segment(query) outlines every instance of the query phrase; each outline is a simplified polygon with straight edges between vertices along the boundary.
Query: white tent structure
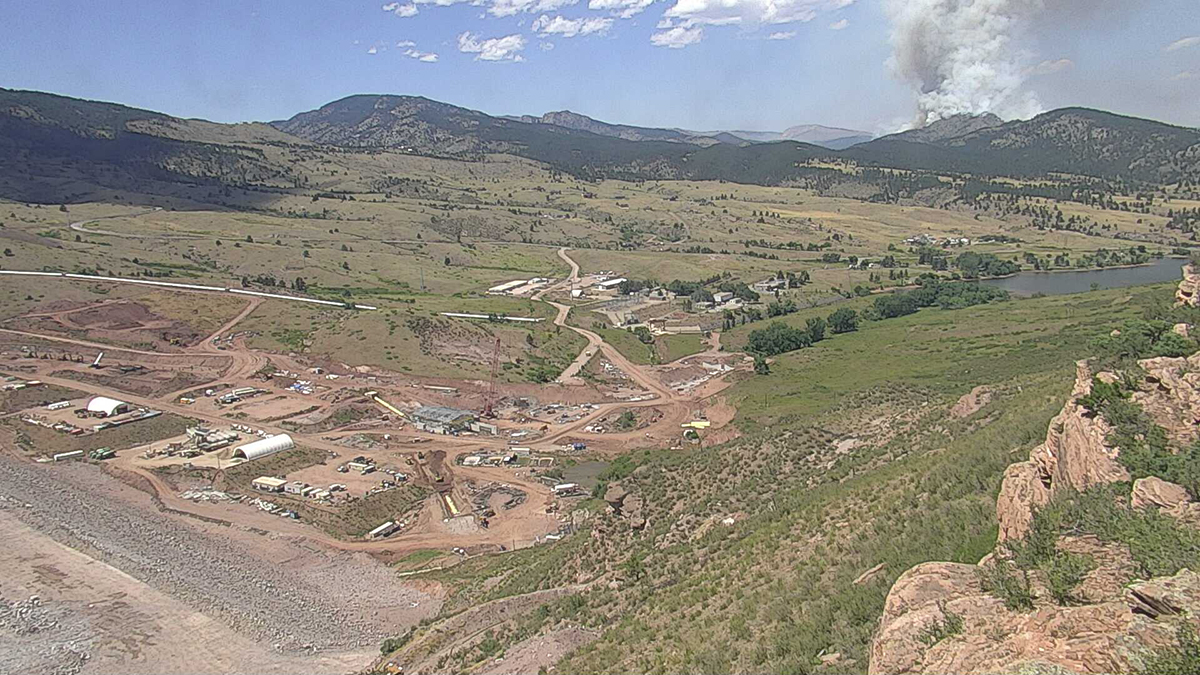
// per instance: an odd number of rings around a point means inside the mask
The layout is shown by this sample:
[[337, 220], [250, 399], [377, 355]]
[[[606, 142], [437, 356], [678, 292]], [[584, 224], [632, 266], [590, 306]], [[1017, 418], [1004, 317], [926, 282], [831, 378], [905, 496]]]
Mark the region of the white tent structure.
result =
[[105, 417], [113, 416], [127, 410], [129, 404], [118, 400], [102, 396], [97, 396], [89, 401], [87, 405], [87, 412]]
[[233, 458], [240, 458], [249, 461], [265, 457], [283, 451], [293, 449], [295, 444], [292, 438], [286, 434], [278, 434], [234, 448]]

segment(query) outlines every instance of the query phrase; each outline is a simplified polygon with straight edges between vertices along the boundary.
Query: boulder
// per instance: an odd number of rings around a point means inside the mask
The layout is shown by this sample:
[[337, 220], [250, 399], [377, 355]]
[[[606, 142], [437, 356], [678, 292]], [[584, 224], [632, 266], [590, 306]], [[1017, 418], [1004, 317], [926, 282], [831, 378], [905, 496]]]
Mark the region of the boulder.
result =
[[1011, 465], [1006, 469], [997, 501], [997, 516], [999, 524], [999, 541], [1015, 540], [1023, 537], [1028, 531], [1032, 523], [1034, 510], [1050, 500], [1051, 493], [1047, 484], [1049, 477], [1041, 472], [1037, 464], [1028, 461]]
[[1134, 482], [1131, 503], [1134, 508], [1151, 507], [1162, 509], [1172, 510], [1191, 501], [1189, 494], [1182, 486], [1152, 476], [1140, 479]]
[[1125, 590], [1125, 600], [1132, 611], [1157, 619], [1166, 616], [1179, 616], [1192, 617], [1200, 607], [1200, 576], [1190, 570], [1184, 569], [1173, 577], [1163, 577], [1133, 583]]

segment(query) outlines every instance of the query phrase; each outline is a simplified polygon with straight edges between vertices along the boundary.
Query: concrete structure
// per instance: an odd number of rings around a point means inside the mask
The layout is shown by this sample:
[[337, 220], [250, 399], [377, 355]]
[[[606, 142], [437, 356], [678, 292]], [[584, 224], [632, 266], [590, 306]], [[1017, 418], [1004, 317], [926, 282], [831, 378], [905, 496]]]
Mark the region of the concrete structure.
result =
[[283, 451], [293, 449], [295, 444], [292, 438], [286, 434], [279, 434], [240, 446], [234, 450], [233, 458], [241, 458], [249, 461], [265, 457]]
[[267, 492], [282, 492], [287, 480], [271, 477], [262, 476], [253, 480], [251, 485], [257, 490]]
[[714, 302], [719, 303], [724, 303], [729, 301], [733, 299], [734, 295], [732, 292], [718, 292], [713, 294]]
[[471, 431], [482, 434], [496, 435], [500, 432], [496, 425], [479, 421], [470, 422], [468, 426]]
[[87, 408], [87, 412], [100, 417], [109, 417], [129, 411], [129, 404], [110, 398], [102, 396], [98, 396], [89, 401]]

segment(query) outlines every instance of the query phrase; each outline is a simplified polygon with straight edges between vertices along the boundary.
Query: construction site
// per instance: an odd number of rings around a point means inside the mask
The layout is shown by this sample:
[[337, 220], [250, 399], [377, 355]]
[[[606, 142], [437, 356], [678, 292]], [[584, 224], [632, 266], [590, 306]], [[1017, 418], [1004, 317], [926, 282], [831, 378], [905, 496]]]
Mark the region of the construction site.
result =
[[[253, 350], [239, 324], [265, 300], [252, 297], [241, 311], [213, 333], [175, 341], [173, 353], [152, 352], [11, 328], [0, 329], [0, 371], [7, 375], [6, 389], [13, 393], [4, 414], [23, 456], [40, 461], [80, 459], [99, 449], [107, 467], [138, 476], [162, 502], [182, 512], [292, 532], [300, 531], [336, 546], [352, 545], [387, 556], [428, 548], [522, 547], [537, 544], [562, 527], [562, 517], [551, 473], [565, 461], [612, 456], [638, 444], [678, 445], [687, 441], [687, 428], [703, 416], [689, 401], [708, 397], [724, 375], [744, 366], [738, 357], [712, 351], [665, 366], [637, 366], [591, 331], [566, 324], [568, 306], [548, 300], [559, 312], [556, 323], [587, 338], [588, 345], [558, 381], [538, 387], [500, 382], [502, 343], [489, 344], [488, 379], [449, 382]], [[614, 278], [605, 274], [582, 283], [574, 276], [556, 281], [542, 278], [491, 289], [492, 293], [528, 292], [534, 301], [591, 286], [612, 287]], [[341, 512], [368, 513], [379, 522], [360, 520], [354, 528], [320, 527]], [[513, 492], [499, 509], [494, 503], [495, 484]], [[77, 320], [86, 310], [74, 307], [65, 317], [51, 313], [40, 317]], [[599, 375], [586, 384], [576, 375], [586, 367]], [[45, 403], [29, 392], [63, 392]]]
[[[250, 347], [257, 334], [239, 324], [274, 300], [252, 296], [213, 332], [205, 334], [157, 321], [128, 302], [101, 301], [93, 307], [115, 312], [115, 322], [83, 305], [19, 317], [0, 326], [0, 427], [6, 450], [0, 495], [75, 513], [80, 532], [147, 528], [170, 540], [199, 527], [196, 552], [257, 544], [238, 536], [279, 537], [319, 552], [293, 556], [306, 578], [341, 556], [365, 556], [376, 564], [399, 563], [418, 553], [439, 569], [479, 555], [499, 555], [529, 546], [552, 545], [575, 530], [574, 505], [589, 496], [592, 485], [562, 480], [563, 471], [580, 462], [595, 464], [647, 443], [669, 448], [699, 442], [692, 425], [705, 424], [704, 400], [726, 385], [725, 375], [749, 367], [741, 358], [716, 349], [662, 366], [637, 366], [593, 331], [568, 324], [569, 300], [580, 298], [578, 277], [559, 280], [533, 279], [491, 292], [520, 294], [554, 308], [556, 327], [581, 335], [587, 344], [555, 381], [544, 384], [513, 383], [502, 378], [509, 348], [497, 338], [477, 347], [486, 357], [486, 378], [465, 380], [427, 377]], [[388, 631], [386, 622], [355, 638], [322, 628], [327, 620], [318, 612], [290, 634], [289, 650], [311, 644], [337, 663]], [[229, 601], [231, 625], [258, 625], [254, 614], [277, 600], [254, 591]], [[436, 610], [436, 597], [417, 598], [406, 585], [389, 592], [414, 599], [396, 612], [406, 623]], [[112, 518], [105, 509], [60, 503], [64, 499], [109, 499], [128, 508], [125, 518]], [[0, 511], [0, 526], [10, 529], [36, 525], [30, 513]], [[358, 602], [353, 596], [334, 601], [327, 590], [292, 590], [316, 603]], [[176, 580], [153, 582], [158, 591], [182, 592]], [[587, 293], [604, 292], [606, 278], [589, 280]], [[205, 292], [182, 288], [172, 291], [184, 297]], [[377, 575], [369, 564], [354, 574]], [[122, 531], [107, 535], [120, 542], [129, 536]], [[65, 328], [96, 327], [84, 335]], [[359, 583], [339, 577], [338, 587]], [[118, 569], [123, 555], [112, 551]], [[456, 321], [480, 320], [465, 314]]]

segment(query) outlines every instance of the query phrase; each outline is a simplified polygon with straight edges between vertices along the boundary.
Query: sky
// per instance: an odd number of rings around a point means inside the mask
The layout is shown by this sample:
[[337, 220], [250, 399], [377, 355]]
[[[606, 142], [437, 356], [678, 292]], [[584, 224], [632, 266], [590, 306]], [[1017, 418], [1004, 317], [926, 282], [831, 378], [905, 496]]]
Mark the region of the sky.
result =
[[1200, 3], [1196, 0], [588, 0], [289, 0], [131, 1], [88, 3], [41, 0], [7, 4], [5, 40], [0, 43], [0, 86], [117, 102], [179, 116], [226, 122], [280, 120], [351, 94], [378, 93], [419, 95], [493, 114], [536, 114], [567, 108], [609, 122], [702, 130], [781, 130], [792, 125], [814, 123], [882, 133], [961, 112], [995, 111], [1006, 117], [1024, 117], [1058, 107], [1079, 105], [1200, 127]]

